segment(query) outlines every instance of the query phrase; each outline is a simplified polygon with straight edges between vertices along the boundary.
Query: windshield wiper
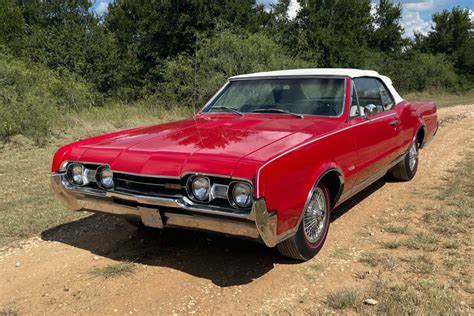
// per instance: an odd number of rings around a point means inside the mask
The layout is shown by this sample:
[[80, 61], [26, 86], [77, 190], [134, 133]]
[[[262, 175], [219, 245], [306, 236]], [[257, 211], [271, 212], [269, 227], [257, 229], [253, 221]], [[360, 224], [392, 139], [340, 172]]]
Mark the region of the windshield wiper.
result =
[[304, 116], [300, 114], [294, 113], [287, 110], [280, 109], [274, 108], [265, 108], [260, 109], [256, 109], [251, 112], [262, 113], [282, 113], [292, 115], [300, 118], [304, 118]]
[[243, 116], [243, 113], [235, 109], [223, 106], [219, 106], [217, 107], [213, 107], [209, 110], [214, 110], [214, 109], [218, 110], [222, 110], [227, 112], [237, 114], [235, 115]]

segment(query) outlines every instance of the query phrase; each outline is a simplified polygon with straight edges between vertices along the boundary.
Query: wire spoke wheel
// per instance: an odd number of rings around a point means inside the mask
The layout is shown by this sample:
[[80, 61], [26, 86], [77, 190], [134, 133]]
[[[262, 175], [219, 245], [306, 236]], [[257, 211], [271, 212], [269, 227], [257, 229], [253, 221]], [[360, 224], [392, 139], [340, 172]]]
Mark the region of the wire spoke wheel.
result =
[[326, 196], [324, 192], [320, 187], [316, 187], [312, 194], [310, 201], [307, 206], [304, 212], [303, 221], [303, 227], [305, 236], [310, 243], [315, 243], [319, 241], [323, 235], [325, 230], [326, 222], [328, 219], [327, 213], [328, 215]]
[[417, 163], [418, 156], [418, 152], [417, 143], [415, 142], [413, 142], [412, 146], [411, 146], [408, 154], [409, 156], [409, 167], [412, 172], [414, 170]]

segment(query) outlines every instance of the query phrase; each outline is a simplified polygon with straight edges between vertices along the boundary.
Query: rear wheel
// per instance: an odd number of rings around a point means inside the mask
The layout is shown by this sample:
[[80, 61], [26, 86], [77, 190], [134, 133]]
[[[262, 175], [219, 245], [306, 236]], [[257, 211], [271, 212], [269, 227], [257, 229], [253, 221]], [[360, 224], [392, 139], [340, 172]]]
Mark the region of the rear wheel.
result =
[[323, 183], [319, 183], [311, 192], [308, 200], [303, 210], [302, 218], [295, 235], [278, 244], [277, 248], [282, 255], [294, 259], [304, 261], [309, 260], [317, 254], [324, 244], [328, 231], [330, 219], [330, 213], [331, 209], [329, 193], [326, 187]]
[[392, 170], [392, 174], [395, 179], [403, 181], [408, 181], [412, 179], [415, 175], [417, 171], [419, 158], [419, 147], [418, 143], [416, 139], [414, 139], [411, 144], [408, 151], [405, 155], [404, 159], [397, 164]]

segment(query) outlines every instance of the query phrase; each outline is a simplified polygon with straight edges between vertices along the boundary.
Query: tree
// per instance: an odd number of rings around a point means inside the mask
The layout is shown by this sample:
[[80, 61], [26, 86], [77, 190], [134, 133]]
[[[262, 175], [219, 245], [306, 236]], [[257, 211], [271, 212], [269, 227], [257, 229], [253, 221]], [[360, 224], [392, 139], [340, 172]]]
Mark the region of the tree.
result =
[[21, 45], [21, 41], [23, 37], [25, 28], [25, 22], [19, 6], [18, 7], [14, 0], [5, 0], [0, 2], [0, 45], [11, 48], [13, 47], [18, 48], [18, 45]]
[[470, 18], [468, 9], [462, 9], [459, 7], [454, 7], [451, 11], [445, 10], [439, 13], [434, 13], [433, 18], [434, 25], [427, 36], [418, 35], [415, 44], [415, 48], [423, 52], [435, 54], [446, 54], [453, 62], [458, 72], [465, 74], [469, 76], [474, 76], [474, 36], [474, 26]]
[[374, 31], [370, 39], [371, 46], [383, 52], [401, 52], [402, 49], [408, 42], [402, 38], [403, 29], [401, 25], [401, 20], [402, 8], [401, 3], [395, 4], [390, 0], [380, 0], [380, 2], [377, 6], [374, 18]]
[[164, 60], [184, 53], [191, 55], [195, 53], [197, 34], [205, 38], [212, 36], [217, 25], [225, 25], [229, 28], [238, 28], [253, 32], [260, 31], [262, 25], [266, 24], [268, 20], [268, 14], [264, 10], [263, 6], [256, 4], [255, 0], [218, 0], [214, 1], [206, 0], [153, 0], [149, 1], [137, 0], [118, 0], [112, 3], [105, 18], [105, 24], [116, 36], [122, 61], [121, 71], [128, 86], [142, 86], [148, 82], [148, 86], [155, 86], [161, 79], [161, 70]]
[[370, 0], [341, 0], [337, 1], [327, 0], [300, 0], [301, 8], [296, 21], [302, 29], [307, 47], [315, 55], [320, 56], [322, 66], [329, 67], [357, 67], [363, 64], [367, 49], [367, 44], [369, 35], [372, 31], [372, 18], [370, 14]]
[[47, 1], [33, 0], [29, 1], [23, 0], [18, 0], [17, 4], [20, 9], [26, 25], [26, 31], [28, 38], [22, 50], [16, 50], [15, 55], [45, 64], [49, 67], [60, 72], [65, 71], [78, 74], [93, 84], [100, 92], [109, 93], [115, 89], [117, 82], [116, 63], [116, 47], [113, 36], [105, 28], [91, 10], [91, 2], [87, 0], [51, 0]]

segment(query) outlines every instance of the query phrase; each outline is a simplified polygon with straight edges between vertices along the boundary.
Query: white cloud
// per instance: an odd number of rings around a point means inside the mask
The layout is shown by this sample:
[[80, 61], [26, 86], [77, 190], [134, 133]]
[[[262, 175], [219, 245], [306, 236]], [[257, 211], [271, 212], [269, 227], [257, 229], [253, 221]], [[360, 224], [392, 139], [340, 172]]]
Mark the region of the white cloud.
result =
[[401, 23], [405, 31], [404, 36], [410, 38], [414, 37], [414, 33], [417, 32], [423, 34], [427, 34], [430, 30], [432, 25], [432, 21], [426, 21], [422, 19], [418, 11], [405, 11], [403, 14]]
[[291, 0], [289, 5], [288, 8], [288, 12], [287, 12], [289, 19], [294, 19], [299, 11], [301, 7], [298, 1], [296, 0]]
[[420, 1], [422, 2], [411, 1], [404, 4], [404, 8], [409, 11], [425, 11], [432, 10], [435, 6], [435, 1], [433, 0], [430, 0], [426, 1]]
[[104, 0], [99, 0], [96, 5], [94, 9], [94, 10], [98, 15], [102, 15], [107, 12], [109, 4], [109, 2]]
[[470, 9], [468, 9], [469, 11], [469, 16], [472, 23], [474, 23], [474, 11]]

